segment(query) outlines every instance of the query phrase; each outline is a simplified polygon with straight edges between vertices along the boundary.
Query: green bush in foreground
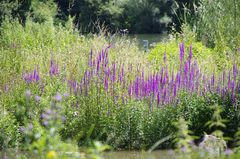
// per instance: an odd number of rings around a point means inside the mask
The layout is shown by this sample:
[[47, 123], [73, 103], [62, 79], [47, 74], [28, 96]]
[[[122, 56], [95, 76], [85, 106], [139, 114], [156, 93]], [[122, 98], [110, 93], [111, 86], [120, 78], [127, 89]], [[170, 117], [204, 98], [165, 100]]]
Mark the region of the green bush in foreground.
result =
[[[238, 107], [232, 103], [226, 104], [229, 99], [223, 100], [216, 95], [211, 95], [206, 98], [183, 93], [179, 98], [179, 102], [175, 106], [171, 105], [151, 111], [149, 109], [144, 102], [133, 101], [126, 105], [121, 105], [117, 107], [111, 106], [111, 113], [107, 111], [99, 116], [99, 111], [95, 111], [97, 108], [86, 109], [83, 105], [82, 109], [68, 112], [68, 119], [63, 130], [61, 132], [65, 139], [71, 137], [71, 138], [78, 139], [82, 144], [85, 139], [100, 140], [109, 144], [117, 149], [145, 149], [150, 147], [159, 140], [169, 135], [176, 135], [175, 127], [173, 123], [177, 121], [181, 117], [188, 121], [189, 121], [189, 130], [196, 136], [202, 137], [204, 133], [209, 133], [214, 130], [207, 127], [205, 125], [211, 118], [213, 114], [211, 107], [214, 104], [224, 105], [222, 107], [223, 111], [221, 114], [224, 118], [229, 121], [226, 125], [229, 129], [223, 129], [224, 135], [227, 137], [233, 137], [239, 124], [239, 119], [238, 115], [239, 111], [233, 111], [234, 107]], [[160, 148], [168, 148], [174, 146], [170, 139], [169, 141], [162, 144]], [[91, 128], [91, 133], [89, 136], [83, 132], [88, 132]], [[87, 112], [91, 111], [91, 118]]]

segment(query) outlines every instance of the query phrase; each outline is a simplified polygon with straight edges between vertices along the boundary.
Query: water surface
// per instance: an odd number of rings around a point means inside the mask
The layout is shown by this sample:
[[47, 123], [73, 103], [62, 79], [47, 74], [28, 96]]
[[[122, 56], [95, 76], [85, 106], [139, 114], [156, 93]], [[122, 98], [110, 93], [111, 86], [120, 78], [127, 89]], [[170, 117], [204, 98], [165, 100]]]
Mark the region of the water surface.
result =
[[146, 152], [136, 151], [121, 151], [107, 152], [104, 154], [104, 158], [107, 159], [173, 159], [173, 156], [171, 156], [171, 152], [169, 151], [160, 150], [158, 151], [154, 151], [150, 153]]
[[[104, 159], [173, 159], [173, 156], [172, 156], [170, 151], [165, 150], [158, 150], [160, 151], [155, 151], [150, 153], [141, 151], [116, 151], [104, 152], [103, 155]], [[27, 156], [27, 158], [35, 159], [39, 159], [39, 156], [38, 156], [32, 152], [33, 153], [28, 152], [24, 152], [15, 150], [10, 150], [6, 152], [1, 152], [0, 150], [0, 159], [17, 159], [22, 155]], [[81, 153], [82, 155], [84, 154], [82, 153]]]

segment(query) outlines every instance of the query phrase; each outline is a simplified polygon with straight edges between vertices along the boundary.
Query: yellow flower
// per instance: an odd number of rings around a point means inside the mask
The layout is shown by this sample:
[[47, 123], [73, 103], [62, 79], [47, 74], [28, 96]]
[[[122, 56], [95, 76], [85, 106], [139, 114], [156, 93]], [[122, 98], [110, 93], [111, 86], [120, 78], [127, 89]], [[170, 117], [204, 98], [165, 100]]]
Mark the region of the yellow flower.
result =
[[55, 151], [49, 151], [47, 154], [47, 159], [52, 159], [56, 158], [57, 155]]

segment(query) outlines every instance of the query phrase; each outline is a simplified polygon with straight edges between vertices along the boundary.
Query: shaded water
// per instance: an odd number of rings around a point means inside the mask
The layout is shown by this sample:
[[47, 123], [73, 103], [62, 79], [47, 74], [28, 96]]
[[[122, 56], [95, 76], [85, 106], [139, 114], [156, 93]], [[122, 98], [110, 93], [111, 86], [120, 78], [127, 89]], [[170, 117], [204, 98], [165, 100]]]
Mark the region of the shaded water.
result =
[[128, 38], [136, 40], [136, 41], [140, 47], [143, 47], [143, 40], [148, 40], [149, 44], [149, 47], [155, 47], [153, 46], [160, 42], [165, 38], [167, 37], [167, 34], [130, 34], [126, 36], [128, 37]]
[[104, 154], [104, 158], [107, 159], [173, 159], [173, 157], [170, 152], [171, 151], [166, 151], [160, 150], [162, 151], [155, 151], [150, 153], [146, 152], [136, 151], [121, 151], [107, 152]]

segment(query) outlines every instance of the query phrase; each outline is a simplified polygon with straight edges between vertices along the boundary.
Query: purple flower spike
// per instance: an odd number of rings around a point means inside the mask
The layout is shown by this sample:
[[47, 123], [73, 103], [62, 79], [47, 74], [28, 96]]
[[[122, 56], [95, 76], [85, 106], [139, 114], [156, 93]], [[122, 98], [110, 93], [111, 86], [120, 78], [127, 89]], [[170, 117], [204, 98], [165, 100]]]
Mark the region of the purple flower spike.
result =
[[183, 43], [181, 44], [180, 45], [180, 63], [182, 63], [184, 58], [184, 51], [185, 53], [184, 47], [184, 43]]
[[108, 91], [108, 80], [106, 76], [104, 79], [104, 88], [107, 93]]
[[190, 61], [192, 58], [192, 45], [190, 45], [189, 58]]
[[38, 82], [40, 79], [39, 71], [35, 68], [33, 72], [29, 73], [22, 73], [22, 78], [28, 83], [34, 82]]
[[233, 76], [234, 80], [236, 80], [237, 74], [237, 68], [236, 64], [234, 64], [233, 69]]
[[160, 92], [158, 92], [157, 97], [157, 105], [159, 106], [161, 98]]
[[175, 83], [174, 85], [173, 96], [176, 97], [177, 91], [177, 87]]
[[59, 70], [58, 66], [53, 59], [53, 57], [50, 62], [50, 66], [49, 73], [51, 76], [54, 76], [59, 74]]
[[100, 67], [100, 60], [98, 60], [97, 63], [97, 71], [96, 69], [97, 73], [99, 73]]
[[113, 69], [112, 82], [114, 83], [116, 80], [116, 64], [114, 62], [112, 68]]

